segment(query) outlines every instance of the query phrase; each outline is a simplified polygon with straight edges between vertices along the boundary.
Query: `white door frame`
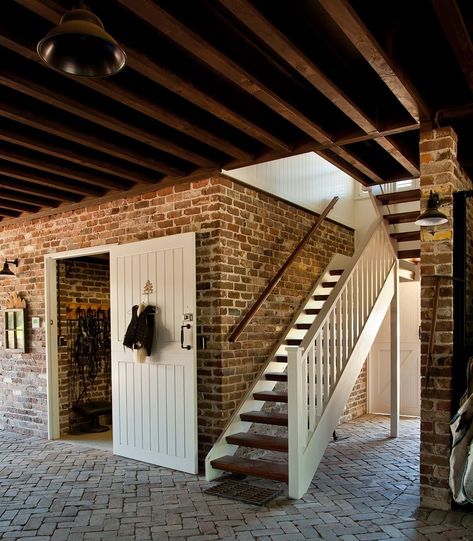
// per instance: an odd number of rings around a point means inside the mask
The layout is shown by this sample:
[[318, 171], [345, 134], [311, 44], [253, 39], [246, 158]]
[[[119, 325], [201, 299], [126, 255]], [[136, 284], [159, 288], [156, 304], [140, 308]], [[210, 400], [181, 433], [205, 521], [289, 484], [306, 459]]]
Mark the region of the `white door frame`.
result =
[[46, 366], [47, 388], [48, 430], [48, 439], [60, 439], [59, 400], [58, 359], [58, 330], [57, 297], [57, 275], [56, 262], [60, 259], [67, 259], [75, 257], [93, 256], [98, 254], [109, 253], [112, 247], [118, 244], [117, 243], [48, 254], [44, 255], [45, 273], [45, 316], [46, 338]]

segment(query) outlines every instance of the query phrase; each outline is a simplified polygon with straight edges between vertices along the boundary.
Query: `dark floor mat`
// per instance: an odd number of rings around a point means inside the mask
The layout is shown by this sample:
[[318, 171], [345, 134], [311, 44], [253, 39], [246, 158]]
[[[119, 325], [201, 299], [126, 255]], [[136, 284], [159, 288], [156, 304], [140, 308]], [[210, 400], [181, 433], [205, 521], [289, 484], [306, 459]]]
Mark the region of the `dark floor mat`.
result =
[[277, 489], [269, 489], [262, 487], [247, 484], [230, 480], [226, 480], [205, 490], [203, 492], [213, 495], [224, 497], [230, 499], [237, 500], [246, 503], [258, 505], [264, 505], [280, 494], [281, 490]]

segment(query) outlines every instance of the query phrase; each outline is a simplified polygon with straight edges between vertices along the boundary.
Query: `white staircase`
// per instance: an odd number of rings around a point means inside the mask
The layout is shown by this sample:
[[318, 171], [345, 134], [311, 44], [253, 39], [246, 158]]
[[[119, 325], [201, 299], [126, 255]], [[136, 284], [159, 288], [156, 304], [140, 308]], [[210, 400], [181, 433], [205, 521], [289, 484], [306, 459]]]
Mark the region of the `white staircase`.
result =
[[[288, 482], [290, 498], [299, 498], [306, 492], [344, 408], [352, 389], [395, 293], [398, 279], [398, 260], [384, 223], [381, 217], [369, 231], [366, 240], [351, 259], [338, 255], [334, 257], [272, 354], [225, 429], [206, 457], [206, 476], [208, 480], [217, 478], [225, 471], [247, 474]], [[244, 458], [235, 454], [239, 446], [282, 452], [287, 452], [287, 462], [270, 460]], [[249, 432], [253, 422], [287, 428], [287, 435], [264, 435]], [[284, 410], [275, 412], [263, 410], [265, 403], [288, 404], [287, 414]], [[287, 381], [287, 391], [274, 390], [277, 383]]]

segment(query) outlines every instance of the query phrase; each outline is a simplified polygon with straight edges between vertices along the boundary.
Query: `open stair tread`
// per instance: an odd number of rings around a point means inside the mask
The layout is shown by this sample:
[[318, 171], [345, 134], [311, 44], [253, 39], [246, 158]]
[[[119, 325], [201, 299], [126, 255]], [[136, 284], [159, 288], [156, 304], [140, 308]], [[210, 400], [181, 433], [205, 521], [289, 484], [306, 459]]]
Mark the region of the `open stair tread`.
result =
[[398, 258], [401, 259], [411, 259], [420, 258], [420, 249], [413, 249], [409, 250], [402, 250], [398, 251]]
[[420, 240], [420, 230], [416, 230], [418, 231], [399, 232], [393, 233], [390, 234], [390, 238], [391, 237], [399, 242], [412, 241]]
[[241, 413], [239, 418], [243, 421], [274, 425], [281, 426], [288, 426], [288, 417], [287, 413], [276, 412], [254, 411], [249, 412]]
[[287, 375], [286, 373], [274, 372], [269, 372], [265, 374], [265, 379], [269, 381], [283, 381], [281, 382], [287, 381]]
[[260, 400], [276, 402], [283, 402], [287, 403], [288, 399], [287, 392], [279, 391], [262, 391], [253, 393], [253, 398], [256, 400]]
[[304, 313], [307, 315], [316, 315], [322, 310], [319, 308], [306, 308], [305, 310], [304, 308]]
[[414, 189], [412, 190], [407, 190], [382, 194], [377, 195], [376, 198], [384, 205], [396, 204], [416, 201], [420, 201], [421, 193], [419, 189]]
[[329, 274], [332, 276], [341, 276], [343, 274], [344, 270], [342, 269], [333, 269], [329, 271]]
[[220, 458], [212, 460], [211, 463], [212, 467], [221, 470], [264, 478], [286, 482], [288, 481], [288, 468], [287, 464], [277, 463], [259, 459], [255, 460], [240, 457], [230, 456], [224, 456]]
[[273, 451], [284, 452], [288, 452], [288, 438], [282, 437], [245, 432], [241, 432], [226, 437], [227, 443], [242, 446]]
[[404, 212], [391, 214], [387, 214], [383, 215], [383, 218], [388, 221], [389, 224], [408, 223], [415, 222], [419, 215], [419, 211], [414, 211], [410, 212]]

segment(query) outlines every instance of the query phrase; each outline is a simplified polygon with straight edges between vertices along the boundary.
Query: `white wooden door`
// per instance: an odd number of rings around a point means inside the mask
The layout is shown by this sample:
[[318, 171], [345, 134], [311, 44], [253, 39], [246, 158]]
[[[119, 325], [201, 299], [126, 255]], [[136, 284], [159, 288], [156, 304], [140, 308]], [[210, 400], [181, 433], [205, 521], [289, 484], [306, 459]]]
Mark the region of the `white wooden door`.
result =
[[[420, 416], [420, 343], [419, 336], [420, 314], [420, 282], [401, 282], [399, 290], [400, 299], [400, 415]], [[369, 393], [370, 413], [390, 414], [390, 315], [388, 311], [370, 353], [369, 370]]]
[[[195, 303], [196, 293], [195, 262], [195, 233], [187, 233], [112, 247], [110, 254], [112, 367], [113, 438], [113, 449], [115, 454], [191, 473], [197, 473], [197, 435]], [[143, 301], [157, 307], [154, 338], [151, 355], [142, 363], [135, 361], [131, 350], [123, 347], [123, 338], [131, 317], [131, 307]], [[148, 295], [142, 295], [148, 279], [153, 287], [153, 292]], [[181, 330], [183, 334], [183, 344], [181, 344]]]

